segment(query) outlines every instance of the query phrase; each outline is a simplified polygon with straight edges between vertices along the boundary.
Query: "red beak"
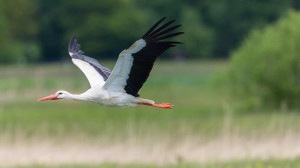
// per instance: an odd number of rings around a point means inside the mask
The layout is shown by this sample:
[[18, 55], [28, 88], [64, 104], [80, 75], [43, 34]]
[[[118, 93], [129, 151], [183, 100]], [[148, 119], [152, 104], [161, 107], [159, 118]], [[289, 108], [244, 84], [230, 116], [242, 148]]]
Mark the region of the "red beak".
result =
[[55, 94], [51, 94], [53, 95], [50, 95], [46, 97], [42, 98], [36, 101], [40, 101], [53, 100], [57, 100], [62, 98], [57, 98], [57, 95]]

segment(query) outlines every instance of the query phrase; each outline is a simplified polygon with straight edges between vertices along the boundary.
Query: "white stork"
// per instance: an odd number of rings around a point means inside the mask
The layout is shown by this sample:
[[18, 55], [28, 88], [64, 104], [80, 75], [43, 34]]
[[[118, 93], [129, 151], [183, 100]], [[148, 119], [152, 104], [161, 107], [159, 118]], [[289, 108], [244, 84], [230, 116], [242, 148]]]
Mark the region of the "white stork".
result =
[[159, 27], [158, 26], [162, 23], [165, 18], [163, 18], [154, 25], [138, 40], [129, 48], [121, 52], [113, 71], [109, 70], [108, 68], [104, 67], [94, 59], [83, 55], [84, 52], [80, 50], [80, 44], [77, 43], [76, 37], [74, 34], [69, 43], [68, 50], [73, 62], [86, 76], [90, 84], [91, 88], [81, 94], [72, 94], [66, 91], [61, 90], [49, 96], [40, 99], [37, 101], [54, 100], [61, 99], [87, 101], [96, 103], [107, 106], [128, 106], [145, 105], [163, 108], [173, 108], [173, 105], [168, 103], [156, 104], [151, 100], [140, 98], [138, 93], [141, 88], [148, 77], [156, 59], [160, 55], [169, 48], [182, 43], [171, 41], [161, 41], [184, 33], [182, 32], [170, 33], [182, 25], [176, 25], [169, 28], [169, 26], [176, 20], [173, 20]]

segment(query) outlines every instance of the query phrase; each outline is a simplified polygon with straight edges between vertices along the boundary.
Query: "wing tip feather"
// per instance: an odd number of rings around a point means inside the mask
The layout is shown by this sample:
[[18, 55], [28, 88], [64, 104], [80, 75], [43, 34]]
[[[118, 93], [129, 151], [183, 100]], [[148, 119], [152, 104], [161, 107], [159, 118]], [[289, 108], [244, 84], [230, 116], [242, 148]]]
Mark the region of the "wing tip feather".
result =
[[80, 50], [81, 46], [77, 41], [76, 34], [74, 34], [71, 38], [69, 42], [68, 49], [69, 54], [71, 57], [76, 54], [83, 54], [84, 52]]
[[166, 17], [164, 17], [162, 18], [151, 27], [142, 37], [143, 39], [149, 35], [153, 30], [155, 30], [158, 25], [166, 19]]
[[152, 26], [142, 37], [146, 42], [152, 42], [157, 43], [155, 42], [160, 42], [160, 40], [164, 40], [169, 38], [183, 34], [185, 32], [180, 32], [170, 33], [173, 31], [177, 29], [183, 25], [179, 24], [171, 27], [169, 26], [173, 24], [172, 23], [176, 21], [176, 19], [170, 21], [162, 25], [163, 26], [157, 27], [167, 18], [165, 17], [164, 17], [161, 19]]

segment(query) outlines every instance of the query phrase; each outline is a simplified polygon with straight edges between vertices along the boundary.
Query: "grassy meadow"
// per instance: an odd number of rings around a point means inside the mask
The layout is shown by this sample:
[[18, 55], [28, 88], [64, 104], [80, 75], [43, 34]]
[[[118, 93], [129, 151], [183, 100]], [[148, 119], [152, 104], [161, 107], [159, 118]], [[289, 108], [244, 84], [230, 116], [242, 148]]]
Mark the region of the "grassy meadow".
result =
[[300, 160], [282, 160], [278, 161], [274, 160], [271, 160], [267, 161], [245, 161], [241, 162], [225, 163], [218, 163], [202, 165], [198, 164], [182, 164], [162, 166], [156, 165], [143, 165], [135, 164], [121, 165], [111, 164], [91, 165], [75, 165], [53, 166], [43, 166], [39, 165], [23, 166], [16, 166], [16, 168], [298, 168], [300, 165]]
[[[299, 146], [300, 115], [299, 111], [279, 110], [259, 110], [244, 112], [239, 110], [237, 101], [232, 100], [224, 94], [227, 90], [215, 83], [215, 72], [226, 70], [227, 65], [226, 61], [198, 61], [180, 62], [158, 61], [149, 79], [140, 92], [141, 97], [154, 100], [158, 103], [168, 102], [175, 105], [174, 110], [162, 109], [144, 106], [120, 108], [112, 107], [105, 107], [92, 103], [69, 101], [58, 101], [36, 102], [40, 98], [52, 94], [59, 90], [66, 90], [72, 93], [80, 93], [88, 89], [89, 85], [83, 74], [78, 68], [71, 64], [58, 64], [1, 66], [0, 71], [0, 147], [0, 166], [33, 167], [41, 168], [52, 167], [71, 167], [136, 168], [174, 168], [197, 167], [201, 168], [230, 167], [254, 168], [299, 167], [300, 163], [297, 159], [300, 155]], [[113, 62], [104, 62], [101, 64], [113, 68]]]

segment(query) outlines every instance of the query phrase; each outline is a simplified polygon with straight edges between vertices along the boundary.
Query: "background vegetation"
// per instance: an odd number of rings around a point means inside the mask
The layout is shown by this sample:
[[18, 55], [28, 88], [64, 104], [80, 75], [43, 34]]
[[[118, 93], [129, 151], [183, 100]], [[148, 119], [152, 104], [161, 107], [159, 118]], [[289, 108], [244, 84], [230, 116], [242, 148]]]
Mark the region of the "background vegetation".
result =
[[277, 20], [280, 16], [285, 15], [286, 11], [291, 8], [298, 9], [300, 5], [297, 0], [268, 0], [262, 1], [258, 0], [248, 1], [244, 0], [214, 1], [204, 1], [190, 0], [186, 1], [168, 0], [163, 1], [155, 0], [151, 1], [143, 0], [117, 0], [111, 1], [89, 0], [84, 1], [78, 0], [71, 1], [49, 0], [0, 0], [1, 7], [0, 10], [0, 36], [1, 34], [0, 47], [1, 51], [0, 58], [1, 63], [14, 62], [60, 61], [66, 58], [66, 49], [68, 41], [73, 34], [77, 34], [84, 50], [90, 55], [99, 59], [110, 58], [116, 58], [120, 51], [127, 47], [138, 38], [152, 25], [159, 19], [166, 16], [170, 19], [178, 19], [177, 23], [183, 24], [182, 30], [187, 33], [180, 40], [189, 45], [183, 45], [174, 52], [183, 57], [192, 58], [227, 58], [232, 50], [237, 48], [252, 28], [260, 28]]
[[[180, 1], [174, 0], [114, 0], [110, 1], [98, 0], [0, 0], [0, 162], [0, 166], [31, 167], [160, 167], [192, 167], [243, 167], [248, 168], [299, 167], [300, 125], [299, 101], [300, 95], [299, 85], [300, 69], [299, 49], [300, 29], [300, 4], [298, 0], [226, 0], [203, 1], [195, 0]], [[85, 102], [61, 101], [37, 102], [37, 99], [63, 89], [78, 94], [89, 88], [89, 84], [79, 69], [72, 64], [67, 53], [68, 41], [72, 35], [76, 34], [86, 54], [99, 60], [104, 65], [112, 69], [118, 54], [145, 33], [147, 29], [165, 15], [169, 19], [177, 19], [176, 23], [184, 25], [180, 28], [185, 34], [175, 39], [185, 43], [163, 54], [161, 59], [157, 62], [149, 79], [140, 92], [140, 96], [160, 102], [169, 102], [176, 105], [173, 110], [168, 110], [146, 107], [113, 108]]]
[[290, 11], [289, 13], [277, 22], [268, 26], [263, 29], [256, 29], [252, 31], [246, 41], [241, 46], [239, 49], [233, 52], [230, 66], [231, 68], [228, 74], [231, 80], [231, 86], [235, 92], [239, 94], [239, 97], [243, 98], [248, 105], [264, 107], [262, 106], [285, 107], [294, 108], [299, 106], [300, 92], [299, 82], [300, 64], [300, 50], [299, 46], [300, 42], [300, 12]]
[[[163, 61], [156, 64], [151, 77], [140, 92], [141, 96], [153, 99], [157, 102], [170, 102], [176, 106], [173, 110], [158, 109], [144, 106], [123, 108], [105, 107], [90, 103], [71, 101], [60, 101], [36, 102], [38, 98], [54, 93], [58, 90], [65, 89], [74, 93], [80, 93], [87, 89], [89, 85], [83, 74], [73, 64], [54, 64], [27, 66], [1, 66], [0, 97], [0, 166], [31, 167], [67, 167], [95, 167], [99, 165], [105, 167], [202, 167], [258, 167], [295, 167], [299, 166], [298, 151], [300, 122], [300, 113], [296, 110], [278, 109], [271, 111], [261, 109], [244, 112], [238, 110], [232, 100], [223, 95], [221, 90], [213, 85], [215, 71], [225, 71], [228, 67], [227, 62], [219, 61], [209, 61], [175, 62]], [[112, 67], [114, 62], [102, 62], [105, 66]], [[112, 164], [103, 164], [108, 162]]]

